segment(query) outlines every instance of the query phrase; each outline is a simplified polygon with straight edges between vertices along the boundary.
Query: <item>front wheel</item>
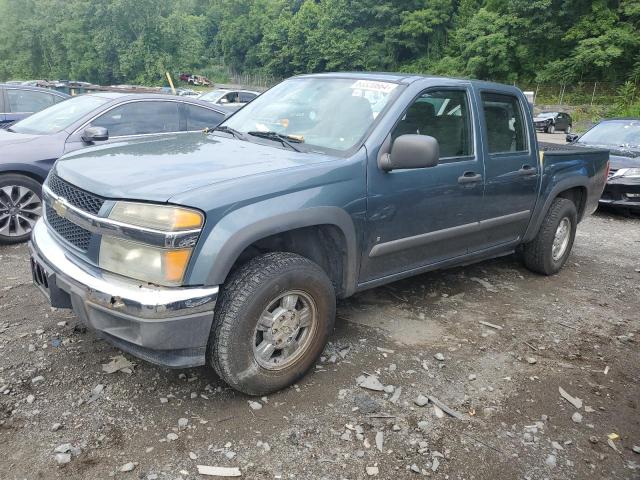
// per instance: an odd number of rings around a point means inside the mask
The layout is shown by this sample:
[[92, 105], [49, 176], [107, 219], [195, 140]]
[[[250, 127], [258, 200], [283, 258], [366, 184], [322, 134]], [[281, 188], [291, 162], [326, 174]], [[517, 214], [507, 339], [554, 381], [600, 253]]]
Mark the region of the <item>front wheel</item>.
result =
[[0, 244], [11, 244], [24, 242], [29, 239], [35, 223], [42, 215], [41, 184], [29, 177], [17, 174], [0, 175]]
[[571, 125], [568, 125], [566, 129], [566, 134], [570, 134], [572, 129]]
[[279, 252], [274, 252], [256, 257], [233, 272], [223, 287], [216, 310], [207, 350], [208, 362], [223, 380], [235, 389], [251, 395], [263, 395], [282, 389], [296, 382], [315, 363], [322, 352], [334, 325], [336, 299], [333, 285], [323, 270], [310, 260], [295, 254]]
[[555, 132], [555, 125], [552, 123], [548, 125], [547, 129], [547, 133], [552, 134], [556, 133]]
[[532, 271], [545, 275], [552, 275], [558, 272], [565, 264], [569, 256], [574, 242], [577, 225], [577, 212], [574, 202], [564, 198], [556, 198], [553, 202], [546, 215], [535, 238], [523, 246], [523, 258], [525, 266]]

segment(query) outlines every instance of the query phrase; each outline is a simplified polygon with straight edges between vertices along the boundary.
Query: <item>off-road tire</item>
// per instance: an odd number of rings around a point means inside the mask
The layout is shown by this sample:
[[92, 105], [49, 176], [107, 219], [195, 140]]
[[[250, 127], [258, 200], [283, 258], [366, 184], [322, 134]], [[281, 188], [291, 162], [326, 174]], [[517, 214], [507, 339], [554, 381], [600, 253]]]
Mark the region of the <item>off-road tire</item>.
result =
[[[570, 254], [575, 238], [577, 223], [577, 212], [575, 204], [570, 200], [563, 198], [556, 198], [549, 209], [543, 220], [536, 237], [530, 242], [523, 245], [522, 252], [522, 258], [525, 265], [531, 271], [544, 275], [552, 275], [558, 273], [565, 263]], [[559, 225], [564, 218], [568, 218], [571, 226], [570, 233], [569, 242], [563, 255], [555, 261], [552, 252], [555, 235]]]
[[[19, 174], [4, 174], [0, 176], [0, 188], [11, 185], [26, 187], [37, 195], [42, 201], [42, 185], [35, 180], [27, 176]], [[31, 232], [24, 235], [14, 236], [4, 235], [0, 234], [0, 245], [5, 244], [13, 244], [22, 243], [28, 240], [31, 236]]]
[[[292, 253], [272, 252], [254, 258], [231, 273], [219, 296], [207, 349], [207, 362], [225, 382], [235, 389], [250, 395], [263, 395], [280, 390], [295, 383], [313, 366], [321, 354], [334, 325], [336, 302], [335, 292], [331, 281], [320, 267], [308, 259]], [[254, 356], [255, 329], [260, 316], [269, 303], [280, 294], [293, 289], [303, 291], [314, 299], [317, 309], [317, 326], [314, 337], [306, 350], [298, 360], [286, 369], [275, 371], [261, 367]]]

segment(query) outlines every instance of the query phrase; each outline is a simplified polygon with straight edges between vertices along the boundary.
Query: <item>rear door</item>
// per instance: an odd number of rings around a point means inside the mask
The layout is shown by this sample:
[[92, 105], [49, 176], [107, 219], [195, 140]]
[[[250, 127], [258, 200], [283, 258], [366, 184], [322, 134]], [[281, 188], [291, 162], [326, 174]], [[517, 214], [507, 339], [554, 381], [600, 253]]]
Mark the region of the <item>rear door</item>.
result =
[[473, 247], [477, 250], [518, 241], [526, 230], [537, 197], [540, 178], [540, 165], [538, 154], [534, 149], [535, 145], [533, 129], [528, 119], [528, 113], [522, 95], [500, 91], [481, 90], [479, 93], [483, 119], [483, 134], [485, 154], [485, 191], [481, 216], [484, 238]]

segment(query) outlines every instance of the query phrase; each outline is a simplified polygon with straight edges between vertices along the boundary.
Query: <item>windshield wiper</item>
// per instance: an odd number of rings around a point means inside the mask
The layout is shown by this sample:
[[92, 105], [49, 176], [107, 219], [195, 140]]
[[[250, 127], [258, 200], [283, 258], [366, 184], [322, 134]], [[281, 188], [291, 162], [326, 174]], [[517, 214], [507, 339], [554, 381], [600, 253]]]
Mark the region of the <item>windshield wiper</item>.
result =
[[212, 129], [207, 129], [207, 131], [219, 131], [224, 133], [228, 133], [235, 137], [235, 138], [242, 139], [244, 138], [244, 135], [239, 131], [225, 125], [220, 125]]
[[277, 141], [289, 147], [293, 150], [297, 152], [301, 152], [301, 150], [292, 143], [302, 143], [305, 141], [296, 137], [280, 134], [276, 132], [272, 131], [249, 131], [248, 134], [254, 136], [268, 139], [272, 140]]

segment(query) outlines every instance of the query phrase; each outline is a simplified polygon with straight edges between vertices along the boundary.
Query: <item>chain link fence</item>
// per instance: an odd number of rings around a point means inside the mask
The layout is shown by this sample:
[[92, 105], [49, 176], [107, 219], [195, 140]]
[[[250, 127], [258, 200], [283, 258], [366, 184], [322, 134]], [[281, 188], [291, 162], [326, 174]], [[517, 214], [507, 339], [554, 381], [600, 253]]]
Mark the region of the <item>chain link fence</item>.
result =
[[579, 82], [574, 84], [547, 84], [539, 83], [518, 85], [523, 91], [530, 91], [534, 93], [534, 104], [538, 105], [577, 106], [601, 106], [606, 107], [622, 102], [630, 104], [638, 100], [640, 92], [640, 85], [632, 83]]

